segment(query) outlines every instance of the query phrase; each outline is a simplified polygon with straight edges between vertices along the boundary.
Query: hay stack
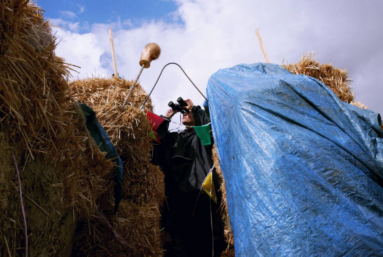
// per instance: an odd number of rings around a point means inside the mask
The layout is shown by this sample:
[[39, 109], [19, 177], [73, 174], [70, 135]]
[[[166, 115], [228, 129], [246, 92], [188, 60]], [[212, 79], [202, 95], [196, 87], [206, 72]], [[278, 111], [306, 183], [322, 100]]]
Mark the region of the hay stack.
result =
[[[112, 215], [106, 217], [111, 226], [115, 228], [116, 232], [126, 244], [116, 240], [114, 233], [105, 233], [107, 226], [90, 226], [98, 231], [89, 236], [89, 225], [85, 225], [76, 242], [78, 248], [77, 253], [89, 253], [93, 256], [104, 256], [110, 254], [120, 256], [127, 254], [131, 256], [162, 256], [163, 252], [160, 237], [160, 208], [164, 199], [164, 177], [160, 169], [150, 163], [151, 154], [151, 140], [148, 135], [151, 131], [145, 113], [137, 108], [141, 105], [147, 95], [140, 85], [136, 85], [129, 100], [130, 104], [126, 108], [122, 106], [129, 89], [134, 82], [116, 78], [109, 79], [94, 78], [75, 81], [70, 84], [75, 100], [87, 104], [96, 112], [98, 119], [110, 137], [115, 146], [124, 164], [123, 185], [123, 197], [117, 217]], [[151, 99], [146, 104], [146, 109], [153, 110]], [[93, 240], [96, 244], [88, 244]]]
[[303, 55], [298, 63], [294, 64], [288, 64], [282, 66], [294, 74], [300, 74], [310, 76], [320, 81], [330, 88], [342, 101], [363, 109], [369, 109], [363, 103], [354, 101], [354, 95], [351, 88], [349, 84], [352, 80], [348, 78], [348, 70], [336, 68], [330, 64], [320, 64], [315, 58], [315, 53], [309, 53]]
[[30, 255], [37, 256], [52, 254], [57, 255], [68, 255], [71, 249], [76, 217], [86, 219], [99, 214], [98, 205], [101, 201], [112, 209], [113, 205], [113, 183], [110, 179], [113, 175], [113, 165], [97, 147], [86, 129], [83, 116], [78, 106], [71, 101], [67, 81], [70, 67], [54, 54], [56, 42], [48, 23], [44, 21], [41, 9], [25, 0], [0, 0], [0, 132], [1, 136], [0, 145], [1, 152], [0, 163], [0, 214], [0, 256], [21, 255], [24, 250], [24, 227], [20, 208], [16, 175], [12, 160], [12, 154], [16, 156], [21, 174], [28, 229]]
[[234, 245], [234, 238], [233, 233], [230, 226], [230, 222], [227, 203], [226, 190], [225, 182], [222, 171], [220, 167], [217, 150], [216, 149], [215, 145], [214, 144], [212, 151], [212, 156], [217, 174], [222, 181], [222, 182], [221, 186], [219, 190], [221, 191], [222, 195], [222, 199], [220, 209], [225, 227], [224, 229], [224, 233], [225, 239], [228, 245], [226, 251], [222, 253], [222, 256], [234, 256], [234, 250], [228, 248], [232, 248]]
[[369, 108], [362, 103], [360, 102], [353, 102], [355, 101], [351, 102], [350, 104], [360, 108], [363, 109], [367, 109]]
[[315, 53], [309, 53], [303, 55], [298, 63], [294, 64], [288, 64], [282, 66], [294, 74], [298, 74], [305, 75], [312, 77], [320, 81], [329, 87], [341, 100], [345, 102], [350, 103], [354, 100], [354, 96], [349, 85], [350, 81], [347, 70], [333, 67], [331, 64], [319, 64], [319, 62], [315, 60]]
[[158, 238], [160, 234], [159, 225], [159, 206], [151, 203], [141, 205], [133, 204], [130, 201], [122, 200], [119, 207], [119, 211], [117, 215], [109, 215], [94, 217], [88, 222], [82, 223], [82, 227], [77, 228], [78, 233], [75, 238], [74, 249], [72, 253], [73, 256], [83, 256], [87, 255], [92, 256], [163, 256], [162, 243]]
[[[72, 240], [76, 224], [74, 221], [73, 210], [69, 209], [63, 207], [60, 201], [63, 197], [63, 184], [54, 167], [39, 160], [30, 161], [20, 169], [21, 173], [23, 197], [26, 212], [29, 240], [29, 252], [31, 256], [37, 256], [58, 255], [69, 256], [72, 246]], [[17, 187], [17, 178], [12, 161], [12, 157], [15, 149], [9, 145], [6, 133], [0, 132], [0, 195], [2, 196], [0, 210], [1, 215], [0, 219], [1, 229], [0, 252], [1, 256], [22, 256], [24, 251], [24, 229]]]

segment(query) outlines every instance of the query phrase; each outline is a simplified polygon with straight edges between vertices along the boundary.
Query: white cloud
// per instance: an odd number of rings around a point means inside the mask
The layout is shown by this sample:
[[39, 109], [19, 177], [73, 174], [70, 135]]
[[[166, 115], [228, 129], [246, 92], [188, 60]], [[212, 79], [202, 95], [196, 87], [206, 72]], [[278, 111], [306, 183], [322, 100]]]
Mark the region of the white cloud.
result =
[[72, 19], [77, 17], [77, 16], [74, 12], [68, 11], [60, 11], [60, 12], [62, 16], [62, 17]]
[[59, 19], [50, 19], [50, 24], [52, 24], [54, 26], [58, 26], [62, 28], [62, 29], [69, 30], [73, 32], [78, 32], [80, 28], [80, 23], [78, 22], [72, 23], [65, 20]]
[[93, 34], [89, 33], [80, 35], [69, 31], [64, 30], [60, 28], [52, 28], [56, 33], [56, 37], [60, 40], [59, 47], [56, 48], [56, 53], [57, 55], [65, 58], [66, 62], [82, 67], [79, 69], [80, 73], [73, 73], [72, 74], [74, 78], [82, 78], [94, 76], [101, 76], [109, 73], [106, 69], [102, 68], [100, 56], [104, 53], [104, 49], [101, 48], [97, 43], [97, 37]]
[[[113, 27], [119, 74], [127, 79], [135, 79], [140, 68], [138, 64], [140, 54], [145, 45], [150, 42], [157, 42], [162, 47], [162, 54], [159, 60], [153, 62], [150, 68], [144, 70], [140, 80], [146, 90], [150, 90], [164, 65], [169, 62], [178, 62], [200, 89], [204, 92], [210, 76], [219, 69], [233, 66], [242, 63], [265, 62], [254, 30], [260, 27], [260, 32], [271, 62], [281, 64], [283, 60], [287, 62], [296, 62], [304, 52], [315, 51], [319, 60], [323, 63], [331, 63], [338, 67], [348, 69], [351, 77], [355, 79], [353, 85], [357, 99], [377, 112], [383, 113], [383, 106], [378, 95], [382, 95], [382, 64], [383, 50], [380, 45], [383, 40], [383, 29], [380, 25], [380, 11], [383, 7], [383, 2], [378, 0], [364, 1], [314, 1], [294, 0], [289, 1], [231, 0], [210, 1], [202, 0], [177, 0], [178, 8], [174, 15], [183, 21], [182, 26], [178, 23], [168, 24], [158, 21], [147, 22], [138, 27], [125, 29], [129, 21], [112, 24], [94, 24], [89, 34], [82, 35], [57, 29], [59, 37], [63, 38], [57, 49], [57, 53], [66, 58], [68, 62], [82, 66], [79, 77], [87, 77], [95, 71], [108, 77], [113, 73], [108, 28]], [[203, 99], [178, 68], [174, 66], [166, 69], [152, 96], [158, 114], [165, 113], [169, 100], [175, 101], [179, 96], [193, 99], [196, 104], [202, 104]]]
[[85, 10], [85, 6], [81, 6], [83, 5], [78, 4], [79, 10], [79, 14], [83, 13]]

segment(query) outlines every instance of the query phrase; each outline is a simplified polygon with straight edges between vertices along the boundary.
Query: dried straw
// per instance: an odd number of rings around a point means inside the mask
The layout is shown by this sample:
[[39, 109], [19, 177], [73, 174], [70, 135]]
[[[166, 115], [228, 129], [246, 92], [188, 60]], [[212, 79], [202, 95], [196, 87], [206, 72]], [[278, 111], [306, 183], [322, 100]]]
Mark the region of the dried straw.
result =
[[[130, 159], [135, 162], [142, 160], [148, 160], [149, 150], [151, 146], [150, 140], [147, 136], [150, 132], [149, 124], [146, 119], [146, 115], [142, 111], [132, 106], [137, 106], [143, 102], [147, 95], [138, 83], [133, 91], [130, 102], [131, 106], [123, 107], [123, 102], [127, 93], [127, 88], [131, 87], [134, 82], [115, 78], [110, 79], [94, 78], [93, 79], [79, 80], [75, 81], [70, 84], [73, 94], [75, 100], [88, 105], [95, 111], [99, 120], [110, 137], [112, 142], [117, 148], [122, 159]], [[150, 99], [145, 106], [148, 110], [154, 109]]]
[[16, 158], [13, 153], [13, 155], [12, 155], [14, 162], [15, 168], [17, 173], [18, 183], [19, 189], [20, 203], [23, 216], [24, 225], [25, 239], [25, 256], [28, 257], [29, 252], [28, 249], [28, 231], [24, 205], [23, 200], [22, 187], [21, 183], [20, 174], [17, 163]]
[[[72, 81], [70, 85], [75, 100], [89, 105], [96, 113], [98, 119], [107, 132], [124, 164], [123, 183], [123, 199], [120, 206], [117, 218], [112, 215], [107, 215], [106, 221], [114, 228], [115, 233], [110, 232], [109, 226], [100, 224], [100, 216], [92, 218], [90, 225], [84, 221], [84, 225], [80, 230], [75, 243], [76, 255], [91, 253], [96, 256], [114, 255], [121, 256], [127, 254], [131, 256], [162, 256], [161, 241], [159, 229], [160, 219], [159, 209], [162, 205], [164, 198], [164, 176], [161, 170], [150, 163], [151, 141], [149, 134], [151, 130], [145, 113], [134, 106], [140, 107], [147, 95], [138, 83], [134, 88], [129, 102], [131, 106], [123, 106], [124, 100], [133, 82], [117, 78], [106, 79], [98, 78]], [[150, 99], [145, 106], [149, 111], [153, 109]], [[100, 203], [100, 211], [105, 209]], [[121, 243], [122, 240], [128, 244]], [[116, 235], [121, 239], [117, 240]]]
[[0, 110], [0, 116], [1, 124], [6, 124], [21, 151], [27, 149], [32, 158], [36, 153], [58, 153], [54, 145], [54, 140], [57, 130], [65, 130], [63, 123], [63, 114], [62, 107], [68, 106], [68, 87], [65, 77], [69, 74], [68, 70], [69, 66], [62, 59], [55, 56], [54, 51], [56, 43], [49, 27], [49, 22], [45, 22], [40, 8], [32, 4], [28, 4], [29, 0], [1, 0], [0, 5], [1, 14], [0, 19], [1, 37], [0, 60], [0, 97], [1, 101]]
[[282, 66], [294, 74], [300, 74], [309, 76], [317, 79], [329, 87], [341, 100], [345, 102], [350, 103], [354, 100], [354, 96], [349, 85], [351, 79], [348, 78], [348, 74], [347, 70], [343, 69], [336, 68], [330, 64], [319, 64], [319, 62], [315, 60], [315, 53], [309, 53], [303, 55], [300, 60], [300, 61], [295, 64], [290, 64], [284, 65]]
[[229, 250], [229, 247], [234, 246], [234, 237], [230, 226], [230, 222], [227, 203], [226, 189], [224, 177], [222, 171], [220, 167], [217, 151], [215, 146], [214, 144], [212, 151], [212, 158], [214, 162], [215, 168], [216, 171], [219, 177], [222, 181], [221, 186], [219, 190], [222, 194], [221, 206], [220, 207], [222, 218], [225, 226], [224, 231], [225, 239], [228, 244], [227, 251]]
[[[29, 250], [30, 256], [38, 256], [57, 255], [68, 256], [72, 247], [73, 235], [76, 223], [73, 214], [73, 210], [69, 208], [63, 208], [61, 201], [63, 198], [63, 186], [55, 186], [62, 182], [57, 171], [57, 168], [52, 165], [37, 159], [34, 161], [29, 161], [24, 165], [25, 160], [19, 165], [20, 169], [20, 177], [23, 196], [28, 200], [24, 202], [25, 206], [25, 210], [28, 226], [28, 232]], [[0, 241], [0, 254], [7, 256], [8, 248], [12, 249], [12, 256], [23, 256], [25, 251], [23, 217], [19, 200], [17, 182], [17, 176], [14, 167], [11, 165], [13, 148], [7, 143], [6, 135], [3, 131], [0, 135], [0, 164], [1, 168], [0, 183], [0, 198], [6, 197], [6, 201], [1, 201], [0, 212], [0, 233], [6, 237], [6, 241], [9, 247], [3, 244], [3, 240]]]
[[369, 108], [362, 103], [360, 102], [353, 102], [355, 101], [351, 102], [350, 104], [360, 108], [363, 109], [367, 109]]
[[220, 255], [222, 256], [220, 257], [233, 257], [235, 256], [235, 252], [234, 248], [230, 248], [232, 249], [228, 249]]
[[[43, 227], [41, 223], [41, 210], [31, 201], [27, 202], [26, 215], [28, 219], [28, 230], [34, 236], [30, 236], [30, 255], [57, 254], [70, 249], [72, 240], [61, 236], [68, 233], [61, 231], [73, 229], [73, 217], [87, 219], [99, 213], [98, 204], [103, 203], [104, 209], [113, 208], [113, 163], [105, 159], [105, 154], [98, 149], [86, 128], [83, 116], [77, 104], [73, 104], [70, 97], [70, 90], [67, 83], [67, 77], [71, 68], [63, 59], [55, 56], [56, 38], [52, 35], [48, 20], [44, 21], [41, 9], [27, 0], [0, 0], [0, 130], [4, 133], [11, 148], [22, 161], [19, 165], [23, 170], [21, 180], [26, 194], [49, 214]], [[0, 180], [0, 185], [8, 185], [1, 190], [7, 197], [5, 210], [0, 218], [0, 233], [8, 236], [7, 241], [14, 254], [24, 247], [20, 244], [25, 238], [21, 233], [20, 207], [14, 198], [15, 190], [11, 185], [14, 178], [8, 173], [8, 169], [2, 169]], [[6, 246], [0, 240], [0, 254], [5, 254]], [[0, 167], [6, 166], [8, 156], [1, 159]], [[62, 188], [52, 188], [52, 184], [63, 184]], [[55, 180], [45, 180], [55, 173]], [[71, 225], [67, 218], [71, 212]]]
[[77, 233], [75, 240], [75, 247], [73, 253], [76, 256], [84, 256], [84, 254], [91, 256], [163, 256], [163, 251], [161, 248], [161, 242], [157, 239], [160, 233], [160, 229], [158, 219], [160, 215], [158, 206], [155, 204], [147, 204], [138, 206], [133, 203], [126, 200], [121, 200], [119, 211], [117, 215], [108, 215], [104, 217], [94, 217], [88, 222], [83, 222], [79, 233]]
[[[25, 149], [29, 150], [26, 158], [39, 156], [47, 161], [53, 161], [60, 171], [64, 182], [66, 192], [64, 202], [68, 206], [75, 206], [82, 215], [89, 216], [91, 211], [96, 211], [94, 203], [101, 194], [109, 189], [104, 186], [107, 180], [110, 185], [110, 175], [113, 165], [110, 161], [106, 161], [103, 154], [95, 147], [91, 147], [92, 143], [87, 132], [83, 117], [77, 106], [72, 103], [69, 95], [70, 91], [66, 79], [69, 73], [69, 66], [60, 58], [55, 56], [56, 38], [52, 35], [49, 22], [45, 22], [40, 8], [23, 0], [1, 0], [0, 7], [14, 11], [7, 11], [1, 20], [2, 28], [9, 28], [2, 35], [8, 48], [1, 47], [0, 76], [0, 97], [2, 101], [0, 107], [1, 128], [7, 128], [13, 143], [17, 146], [19, 154], [24, 153]], [[88, 176], [91, 170], [94, 176]]]

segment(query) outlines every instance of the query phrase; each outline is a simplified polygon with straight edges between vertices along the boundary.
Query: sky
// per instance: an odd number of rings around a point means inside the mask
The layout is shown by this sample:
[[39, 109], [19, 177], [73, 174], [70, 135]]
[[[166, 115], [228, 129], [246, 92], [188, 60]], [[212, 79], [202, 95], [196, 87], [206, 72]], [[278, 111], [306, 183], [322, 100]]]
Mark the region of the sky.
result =
[[[358, 1], [354, 0], [235, 0], [217, 0], [213, 1], [199, 0], [118, 0], [111, 1], [92, 0], [36, 0], [37, 4], [46, 11], [44, 15], [55, 26], [53, 30], [60, 42], [56, 49], [56, 54], [66, 59], [67, 62], [81, 67], [77, 73], [72, 73], [72, 80], [93, 77], [110, 77], [113, 73], [111, 49], [108, 29], [113, 29], [118, 72], [121, 77], [134, 81], [140, 69], [139, 64], [140, 54], [147, 43], [154, 42], [160, 45], [162, 52], [160, 58], [152, 63], [150, 68], [143, 71], [140, 82], [146, 91], [150, 91], [164, 65], [170, 62], [176, 62], [181, 65], [196, 85], [205, 93], [209, 77], [218, 70], [244, 63], [266, 62], [265, 61], [254, 30], [259, 29], [266, 50], [271, 62], [278, 64], [297, 62], [304, 53], [315, 52], [317, 60], [321, 63], [331, 63], [336, 67], [348, 70], [356, 100], [361, 102], [374, 112], [383, 113], [383, 105], [381, 100], [383, 93], [383, 31], [382, 20], [383, 1], [379, 0]], [[203, 99], [179, 69], [175, 66], [167, 66], [152, 96], [156, 114], [165, 114], [168, 102], [176, 100], [179, 96], [192, 99], [194, 104], [202, 105]]]

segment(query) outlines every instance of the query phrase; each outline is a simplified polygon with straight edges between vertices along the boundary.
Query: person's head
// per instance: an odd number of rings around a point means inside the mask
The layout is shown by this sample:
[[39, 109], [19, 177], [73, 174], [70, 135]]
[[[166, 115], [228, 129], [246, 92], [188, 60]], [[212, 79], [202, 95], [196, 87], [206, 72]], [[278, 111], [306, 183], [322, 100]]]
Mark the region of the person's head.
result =
[[195, 126], [195, 121], [194, 117], [192, 113], [193, 102], [189, 99], [185, 100], [186, 103], [187, 101], [188, 106], [185, 108], [189, 110], [189, 112], [183, 114], [182, 123], [187, 126]]

